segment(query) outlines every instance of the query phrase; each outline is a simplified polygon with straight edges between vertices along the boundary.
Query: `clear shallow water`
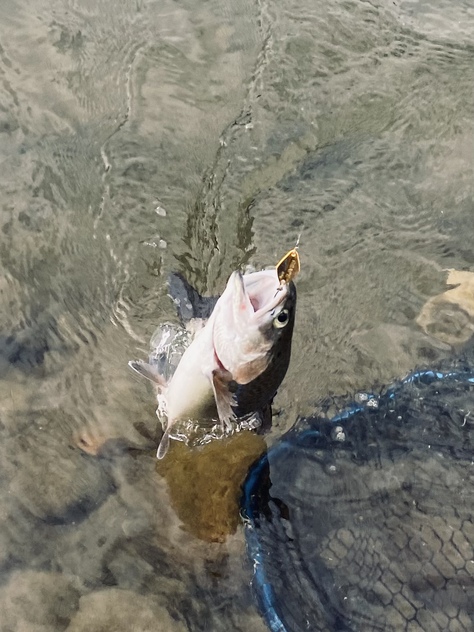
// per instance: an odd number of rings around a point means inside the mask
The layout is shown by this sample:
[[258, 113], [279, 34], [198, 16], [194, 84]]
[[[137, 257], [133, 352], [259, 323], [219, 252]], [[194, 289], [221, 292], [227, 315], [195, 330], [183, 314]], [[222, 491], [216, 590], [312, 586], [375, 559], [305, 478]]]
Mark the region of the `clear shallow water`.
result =
[[[264, 630], [249, 593], [243, 538], [232, 501], [243, 473], [237, 466], [221, 496], [232, 499], [212, 528], [189, 526], [213, 488], [196, 504], [197, 493], [223, 472], [216, 452], [205, 456], [201, 464], [183, 467], [155, 473], [154, 451], [156, 424], [151, 392], [128, 372], [127, 360], [145, 355], [156, 324], [175, 317], [165, 287], [166, 272], [177, 268], [202, 291], [221, 291], [230, 271], [245, 263], [261, 266], [275, 263], [301, 233], [302, 268], [292, 366], [276, 401], [277, 415], [269, 443], [292, 425], [298, 414], [313, 412], [320, 398], [386, 382], [415, 366], [434, 362], [452, 349], [437, 337], [436, 319], [428, 337], [415, 321], [425, 301], [445, 290], [446, 268], [472, 271], [473, 127], [473, 10], [470, 2], [396, 2], [174, 3], [160, 2], [3, 2], [0, 11], [0, 273], [1, 505], [0, 552], [3, 628], [46, 630], [130, 629], [130, 620], [142, 629], [163, 629]], [[226, 448], [246, 470], [244, 458], [262, 451], [260, 440], [248, 438], [249, 445]], [[468, 312], [462, 330], [472, 325]]]

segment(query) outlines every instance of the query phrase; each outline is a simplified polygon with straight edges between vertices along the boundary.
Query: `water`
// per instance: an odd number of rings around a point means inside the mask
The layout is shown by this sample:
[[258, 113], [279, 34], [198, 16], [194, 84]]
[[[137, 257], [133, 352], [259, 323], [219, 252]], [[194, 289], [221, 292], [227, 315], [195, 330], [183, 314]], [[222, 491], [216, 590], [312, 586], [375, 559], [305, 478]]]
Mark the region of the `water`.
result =
[[[173, 305], [166, 296], [166, 272], [177, 268], [201, 291], [218, 292], [237, 265], [272, 265], [301, 237], [302, 271], [298, 281], [299, 300], [292, 365], [278, 397], [270, 444], [329, 393], [346, 393], [384, 383], [417, 365], [431, 364], [452, 351], [435, 316], [427, 335], [415, 320], [427, 300], [445, 291], [446, 269], [472, 270], [474, 103], [472, 99], [474, 10], [470, 2], [311, 2], [304, 0], [277, 2], [148, 2], [3, 0], [0, 10], [0, 283], [1, 494], [0, 563], [2, 628], [39, 631], [110, 629], [199, 630], [265, 630], [248, 589], [250, 574], [236, 504], [239, 484], [251, 460], [264, 449], [263, 439], [242, 432], [234, 444], [212, 444], [195, 460], [179, 445], [168, 465], [155, 472], [156, 422], [152, 393], [128, 371], [127, 360], [146, 356], [149, 339], [160, 322], [174, 320]], [[473, 314], [465, 310], [455, 322], [461, 342], [472, 329]]]

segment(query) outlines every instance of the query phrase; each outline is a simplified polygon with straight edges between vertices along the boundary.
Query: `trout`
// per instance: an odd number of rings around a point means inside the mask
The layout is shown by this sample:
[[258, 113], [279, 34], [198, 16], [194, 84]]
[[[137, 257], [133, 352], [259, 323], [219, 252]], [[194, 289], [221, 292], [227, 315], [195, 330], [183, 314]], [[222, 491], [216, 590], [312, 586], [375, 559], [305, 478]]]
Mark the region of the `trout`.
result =
[[158, 448], [157, 457], [163, 459], [168, 449], [173, 425], [180, 420], [197, 420], [211, 416], [218, 417], [223, 430], [230, 430], [233, 421], [254, 416], [261, 421], [266, 413], [271, 415], [271, 403], [287, 371], [290, 359], [296, 304], [296, 288], [291, 278], [282, 280], [277, 268], [246, 274], [236, 271], [232, 273], [221, 297], [201, 297], [180, 275], [171, 275], [170, 290], [183, 319], [198, 318], [205, 323], [184, 353], [174, 373], [168, 382], [154, 367], [142, 361], [129, 361], [130, 367], [156, 384], [161, 399], [166, 402], [167, 425]]

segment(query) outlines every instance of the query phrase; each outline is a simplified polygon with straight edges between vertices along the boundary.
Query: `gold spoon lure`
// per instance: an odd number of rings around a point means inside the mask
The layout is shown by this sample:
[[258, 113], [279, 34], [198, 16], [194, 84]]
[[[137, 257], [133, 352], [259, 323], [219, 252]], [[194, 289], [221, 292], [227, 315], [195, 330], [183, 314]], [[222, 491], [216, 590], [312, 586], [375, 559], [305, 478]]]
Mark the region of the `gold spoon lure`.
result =
[[298, 248], [300, 239], [299, 235], [294, 248], [284, 255], [284, 257], [277, 263], [276, 268], [281, 287], [282, 283], [288, 283], [299, 273], [301, 268], [300, 263], [300, 258], [298, 252]]

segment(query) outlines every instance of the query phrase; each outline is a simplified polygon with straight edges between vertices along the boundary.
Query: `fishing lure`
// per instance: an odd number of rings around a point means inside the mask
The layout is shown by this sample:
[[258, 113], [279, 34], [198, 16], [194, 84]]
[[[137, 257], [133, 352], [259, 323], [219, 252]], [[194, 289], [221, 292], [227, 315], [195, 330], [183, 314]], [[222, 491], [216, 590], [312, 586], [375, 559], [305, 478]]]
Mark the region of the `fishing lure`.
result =
[[289, 283], [300, 271], [300, 260], [298, 252], [299, 240], [299, 236], [294, 248], [284, 255], [284, 257], [277, 263], [276, 268], [280, 284]]

